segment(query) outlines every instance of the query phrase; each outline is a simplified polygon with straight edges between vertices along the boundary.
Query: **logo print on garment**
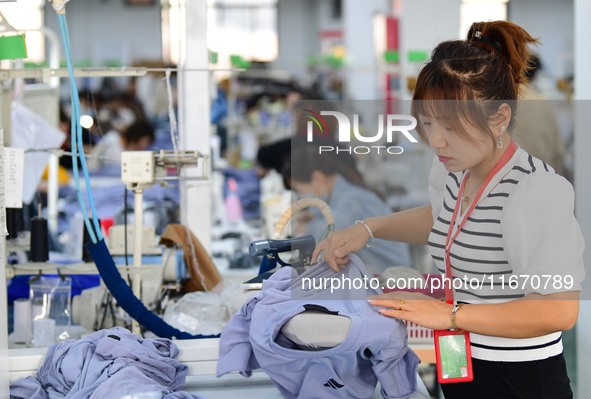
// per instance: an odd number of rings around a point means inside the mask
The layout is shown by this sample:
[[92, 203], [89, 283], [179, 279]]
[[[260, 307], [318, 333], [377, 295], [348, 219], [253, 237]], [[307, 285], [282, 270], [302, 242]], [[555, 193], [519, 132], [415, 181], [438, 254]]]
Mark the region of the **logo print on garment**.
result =
[[322, 384], [326, 387], [329, 387], [333, 389], [339, 389], [345, 386], [345, 385], [339, 383], [333, 379], [329, 379], [325, 384]]

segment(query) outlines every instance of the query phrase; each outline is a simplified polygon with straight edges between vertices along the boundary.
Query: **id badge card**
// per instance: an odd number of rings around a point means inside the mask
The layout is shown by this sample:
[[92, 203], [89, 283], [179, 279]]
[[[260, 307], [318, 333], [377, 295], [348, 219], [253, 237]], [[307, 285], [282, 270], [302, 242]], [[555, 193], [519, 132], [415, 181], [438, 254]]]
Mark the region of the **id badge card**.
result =
[[437, 373], [439, 384], [463, 382], [468, 382], [473, 380], [473, 375], [471, 354], [469, 336], [469, 332], [458, 332], [446, 330], [435, 330], [434, 333]]

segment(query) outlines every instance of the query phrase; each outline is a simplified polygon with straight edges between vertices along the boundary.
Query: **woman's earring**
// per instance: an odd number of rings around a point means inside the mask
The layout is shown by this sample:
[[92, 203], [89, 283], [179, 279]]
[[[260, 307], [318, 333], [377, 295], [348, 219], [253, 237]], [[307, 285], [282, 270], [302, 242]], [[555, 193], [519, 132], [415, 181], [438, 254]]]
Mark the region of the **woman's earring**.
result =
[[497, 142], [496, 144], [498, 149], [502, 149], [503, 147], [503, 143], [502, 134], [503, 134], [505, 130], [505, 126], [501, 126], [501, 132], [498, 136], [497, 138]]

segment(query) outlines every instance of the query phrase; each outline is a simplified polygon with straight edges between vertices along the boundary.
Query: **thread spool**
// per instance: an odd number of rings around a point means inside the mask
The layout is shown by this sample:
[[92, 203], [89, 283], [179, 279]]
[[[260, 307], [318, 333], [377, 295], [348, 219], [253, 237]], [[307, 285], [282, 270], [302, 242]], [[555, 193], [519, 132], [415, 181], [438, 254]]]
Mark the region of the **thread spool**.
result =
[[22, 208], [6, 208], [6, 218], [7, 228], [8, 234], [7, 239], [15, 239], [18, 237], [18, 233], [24, 230], [24, 223], [23, 212]]
[[[47, 219], [40, 216], [38, 216], [31, 219], [31, 225], [30, 248], [31, 262], [45, 262], [49, 260], [49, 241], [48, 224]], [[40, 211], [38, 215], [42, 215]]]

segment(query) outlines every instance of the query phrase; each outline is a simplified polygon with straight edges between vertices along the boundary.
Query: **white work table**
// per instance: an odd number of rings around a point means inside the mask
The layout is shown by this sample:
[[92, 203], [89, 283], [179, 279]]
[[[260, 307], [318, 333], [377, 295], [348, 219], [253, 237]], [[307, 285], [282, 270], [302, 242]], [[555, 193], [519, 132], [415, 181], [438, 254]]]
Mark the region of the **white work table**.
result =
[[[207, 338], [209, 339], [178, 340], [174, 341], [179, 349], [178, 360], [188, 366], [188, 375], [184, 390], [188, 392], [201, 395], [209, 399], [227, 399], [231, 393], [239, 393], [242, 399], [276, 399], [278, 394], [277, 389], [266, 374], [260, 371], [254, 372], [251, 377], [245, 378], [238, 374], [229, 374], [219, 378], [215, 377], [218, 357], [219, 338]], [[9, 381], [13, 381], [33, 374], [40, 366], [46, 353], [47, 347], [27, 348], [9, 349]], [[428, 345], [410, 346], [419, 356], [423, 362], [428, 362], [429, 357], [420, 356], [434, 351]], [[375, 398], [382, 398], [377, 387]], [[423, 398], [419, 394], [418, 398]]]

